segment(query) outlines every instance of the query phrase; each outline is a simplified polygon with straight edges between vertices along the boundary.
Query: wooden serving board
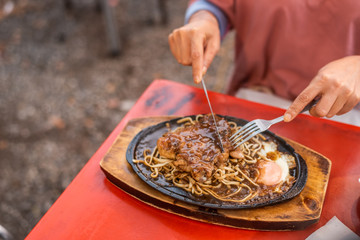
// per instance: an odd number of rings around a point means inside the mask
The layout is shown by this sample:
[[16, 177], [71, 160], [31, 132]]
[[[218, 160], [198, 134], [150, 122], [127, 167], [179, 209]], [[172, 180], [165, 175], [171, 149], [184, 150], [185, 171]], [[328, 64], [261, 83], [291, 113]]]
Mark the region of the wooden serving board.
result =
[[247, 229], [268, 230], [298, 230], [303, 229], [315, 223], [319, 220], [325, 196], [331, 167], [331, 161], [318, 153], [291, 140], [284, 138], [306, 161], [308, 169], [308, 178], [305, 186], [302, 192], [296, 197], [286, 202], [274, 205], [253, 209], [228, 210], [218, 209], [211, 209], [188, 204], [175, 199], [160, 192], [151, 187], [138, 177], [126, 160], [126, 151], [129, 144], [133, 138], [138, 132], [147, 127], [155, 124], [175, 118], [175, 116], [168, 116], [164, 117], [155, 117], [141, 118], [130, 120], [122, 132], [117, 138], [109, 150], [100, 163], [101, 168], [109, 180], [118, 187], [134, 197], [152, 206], [177, 215], [209, 223]]

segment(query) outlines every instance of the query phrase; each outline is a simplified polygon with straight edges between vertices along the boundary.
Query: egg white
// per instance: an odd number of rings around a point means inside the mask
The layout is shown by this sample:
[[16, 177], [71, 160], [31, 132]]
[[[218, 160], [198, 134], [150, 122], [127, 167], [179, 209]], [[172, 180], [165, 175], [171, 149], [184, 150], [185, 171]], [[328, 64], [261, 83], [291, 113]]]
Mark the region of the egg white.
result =
[[281, 181], [285, 181], [286, 179], [289, 175], [289, 168], [286, 160], [285, 160], [283, 155], [281, 155], [280, 158], [278, 158], [275, 162], [279, 167], [280, 165], [281, 171]]

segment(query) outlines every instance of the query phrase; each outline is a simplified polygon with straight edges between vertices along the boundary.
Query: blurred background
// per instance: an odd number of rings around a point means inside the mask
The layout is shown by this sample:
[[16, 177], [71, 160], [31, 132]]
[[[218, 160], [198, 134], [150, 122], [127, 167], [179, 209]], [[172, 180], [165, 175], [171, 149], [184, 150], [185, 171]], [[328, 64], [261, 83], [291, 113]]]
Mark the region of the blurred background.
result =
[[[6, 238], [6, 230], [12, 235], [12, 239], [22, 239], [26, 236], [64, 190], [136, 101], [149, 84], [155, 79], [168, 79], [193, 86], [191, 68], [182, 66], [173, 58], [168, 46], [167, 36], [174, 29], [183, 25], [187, 0], [0, 0], [0, 207], [0, 238]], [[231, 68], [232, 58], [231, 48], [233, 40], [231, 33], [225, 40], [207, 75], [208, 88], [213, 91], [222, 92]]]

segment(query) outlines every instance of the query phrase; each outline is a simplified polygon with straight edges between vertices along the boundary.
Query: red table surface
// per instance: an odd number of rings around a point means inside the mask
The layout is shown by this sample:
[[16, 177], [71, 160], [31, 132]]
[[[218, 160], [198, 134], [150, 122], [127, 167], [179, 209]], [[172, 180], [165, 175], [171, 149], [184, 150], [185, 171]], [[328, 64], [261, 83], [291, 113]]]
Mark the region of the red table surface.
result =
[[[279, 232], [246, 230], [209, 224], [181, 217], [152, 207], [132, 197], [108, 181], [100, 168], [99, 163], [123, 128], [130, 119], [138, 117], [166, 115], [189, 115], [210, 112], [202, 89], [164, 80], [156, 80], [147, 89], [98, 150], [26, 238], [29, 240], [34, 239], [208, 239], [304, 239], [335, 216], [353, 231], [360, 235], [360, 179], [360, 128], [355, 126], [335, 122], [306, 115], [300, 115], [290, 123], [281, 123], [271, 127], [271, 131], [305, 145], [327, 157], [333, 162], [327, 191], [322, 213], [319, 222], [302, 231], [291, 231]], [[217, 114], [229, 115], [249, 120], [257, 118], [271, 119], [283, 114], [284, 110], [244, 100], [213, 92], [208, 92], [213, 108]]]

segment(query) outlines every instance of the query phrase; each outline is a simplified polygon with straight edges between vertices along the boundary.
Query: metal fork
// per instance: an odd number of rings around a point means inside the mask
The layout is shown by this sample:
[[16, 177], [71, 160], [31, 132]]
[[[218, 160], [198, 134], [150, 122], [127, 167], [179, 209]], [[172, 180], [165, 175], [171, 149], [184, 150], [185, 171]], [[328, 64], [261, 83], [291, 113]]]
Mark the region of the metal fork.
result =
[[[284, 120], [284, 116], [283, 115], [279, 117], [272, 120], [257, 119], [247, 123], [231, 136], [229, 139], [231, 143], [234, 147], [235, 149], [253, 137], [260, 133], [265, 131], [269, 128], [274, 124]], [[301, 112], [302, 113], [307, 111], [311, 109], [317, 103], [319, 99], [314, 99], [307, 105], [305, 107]]]

